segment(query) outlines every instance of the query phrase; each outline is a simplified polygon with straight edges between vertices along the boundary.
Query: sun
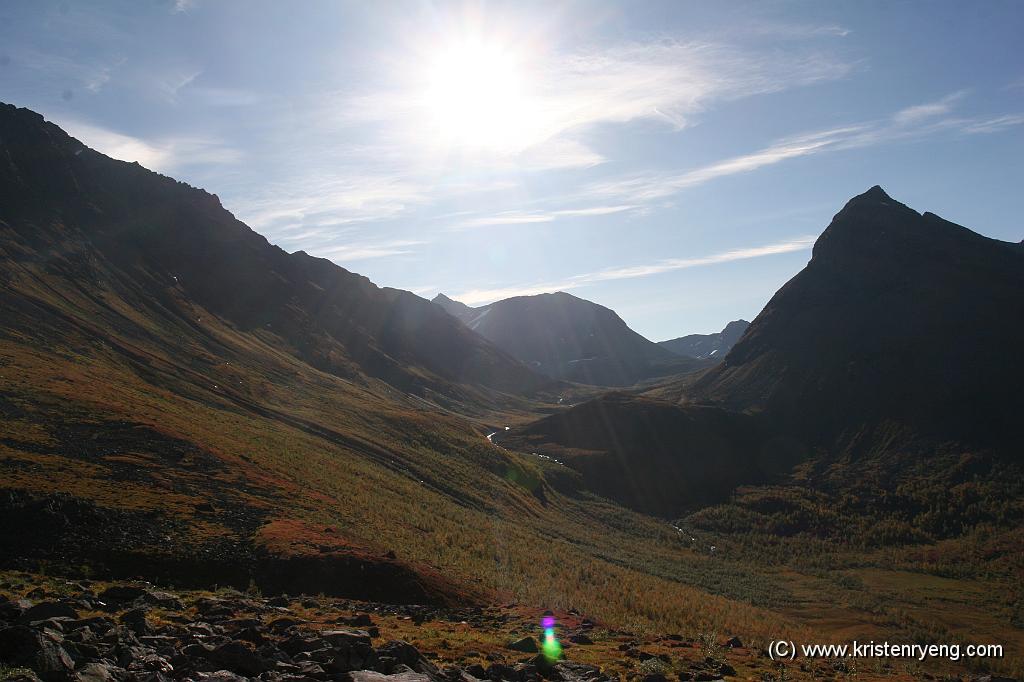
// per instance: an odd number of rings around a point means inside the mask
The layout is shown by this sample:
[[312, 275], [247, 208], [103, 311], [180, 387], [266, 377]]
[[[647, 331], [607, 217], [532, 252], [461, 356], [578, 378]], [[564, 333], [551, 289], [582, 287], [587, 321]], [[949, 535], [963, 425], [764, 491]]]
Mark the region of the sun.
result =
[[437, 137], [432, 142], [464, 151], [516, 152], [528, 143], [536, 111], [530, 94], [523, 56], [495, 41], [490, 42], [479, 39], [465, 39], [448, 42], [439, 47], [428, 61], [425, 69], [422, 100], [427, 113], [430, 132]]

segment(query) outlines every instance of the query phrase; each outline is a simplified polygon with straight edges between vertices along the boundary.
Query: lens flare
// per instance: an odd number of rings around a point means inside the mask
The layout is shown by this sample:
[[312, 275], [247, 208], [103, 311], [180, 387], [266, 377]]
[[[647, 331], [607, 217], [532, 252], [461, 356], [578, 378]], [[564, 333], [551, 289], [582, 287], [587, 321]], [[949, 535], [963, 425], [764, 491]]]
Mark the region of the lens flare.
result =
[[545, 615], [542, 619], [541, 624], [544, 631], [542, 646], [543, 652], [548, 661], [554, 662], [561, 658], [562, 648], [558, 641], [555, 632], [555, 627], [556, 621], [553, 615]]

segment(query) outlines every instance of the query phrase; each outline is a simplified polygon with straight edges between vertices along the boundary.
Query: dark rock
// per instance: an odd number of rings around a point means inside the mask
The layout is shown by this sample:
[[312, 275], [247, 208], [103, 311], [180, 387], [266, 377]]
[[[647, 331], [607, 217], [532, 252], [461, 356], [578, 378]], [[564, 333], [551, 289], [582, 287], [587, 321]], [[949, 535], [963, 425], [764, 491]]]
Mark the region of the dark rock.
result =
[[159, 591], [148, 591], [141, 597], [145, 602], [154, 606], [158, 606], [165, 609], [177, 611], [185, 610], [184, 604], [174, 595], [170, 593]]
[[516, 680], [516, 673], [513, 667], [500, 663], [494, 663], [487, 669], [487, 678], [493, 682], [500, 682], [503, 680]]
[[78, 619], [78, 614], [71, 606], [58, 602], [42, 602], [24, 610], [19, 619], [23, 623], [45, 620], [52, 618], [61, 618]]
[[123, 603], [132, 602], [142, 597], [147, 592], [144, 588], [128, 585], [116, 585], [108, 588], [96, 596], [102, 601], [108, 603]]
[[306, 621], [288, 617], [283, 617], [274, 620], [268, 623], [268, 627], [275, 632], [282, 632], [290, 628], [304, 623]]
[[211, 619], [225, 618], [233, 615], [235, 610], [232, 604], [225, 600], [214, 598], [201, 598], [196, 601], [195, 605], [197, 610], [204, 618]]
[[666, 676], [660, 673], [652, 673], [646, 675], [642, 678], [643, 682], [669, 682]]
[[250, 627], [240, 631], [235, 634], [235, 639], [246, 641], [254, 644], [258, 646], [263, 644], [267, 641], [261, 630], [255, 627]]
[[23, 666], [32, 668], [44, 680], [56, 679], [61, 681], [74, 667], [74, 663], [59, 641], [47, 633], [35, 631], [25, 626], [16, 626], [0, 630], [0, 660], [13, 667]]
[[436, 676], [438, 671], [435, 665], [429, 661], [412, 645], [401, 641], [391, 641], [377, 649], [377, 657], [388, 657], [416, 672]]
[[280, 649], [293, 656], [299, 653], [313, 651], [323, 647], [323, 641], [318, 637], [305, 634], [295, 634], [290, 637], [279, 644]]
[[585, 634], [577, 633], [569, 637], [569, 641], [575, 644], [584, 645], [592, 645], [593, 641], [590, 637]]
[[146, 610], [143, 608], [136, 608], [128, 611], [121, 615], [119, 620], [134, 633], [139, 636], [148, 635], [150, 631], [146, 618]]
[[281, 596], [276, 596], [266, 601], [267, 605], [274, 607], [289, 607], [290, 601], [287, 597]]
[[719, 673], [723, 676], [736, 676], [736, 670], [732, 666], [727, 663], [723, 662], [719, 667]]
[[731, 648], [743, 648], [742, 642], [737, 636], [733, 636], [724, 643], [724, 646]]
[[512, 650], [527, 653], [535, 653], [539, 651], [536, 640], [532, 636], [527, 636], [510, 643], [507, 647]]
[[273, 667], [268, 662], [258, 655], [256, 651], [248, 645], [237, 641], [229, 641], [215, 648], [207, 654], [207, 658], [215, 664], [242, 675], [255, 676]]

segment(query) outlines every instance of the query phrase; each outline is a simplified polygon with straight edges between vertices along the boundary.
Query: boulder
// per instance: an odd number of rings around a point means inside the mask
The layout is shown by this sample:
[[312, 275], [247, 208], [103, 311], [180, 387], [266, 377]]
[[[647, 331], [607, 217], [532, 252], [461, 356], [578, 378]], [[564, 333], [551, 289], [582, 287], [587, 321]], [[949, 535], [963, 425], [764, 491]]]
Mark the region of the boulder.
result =
[[96, 596], [103, 602], [117, 604], [132, 602], [141, 597], [148, 591], [141, 587], [129, 585], [113, 585]]
[[244, 643], [236, 641], [229, 641], [215, 648], [207, 653], [207, 659], [229, 671], [251, 677], [256, 676], [272, 668], [271, 664], [265, 660], [250, 646]]
[[137, 635], [142, 636], [148, 635], [150, 631], [146, 618], [146, 610], [143, 608], [134, 608], [121, 615], [119, 619], [122, 624]]
[[78, 619], [78, 613], [69, 605], [58, 602], [41, 602], [23, 611], [18, 620], [23, 623], [45, 620], [52, 618], [63, 618]]
[[412, 645], [402, 641], [391, 641], [377, 649], [378, 662], [382, 659], [393, 659], [397, 664], [406, 666], [413, 671], [433, 676], [439, 675], [435, 665], [429, 661]]
[[33, 630], [23, 625], [0, 629], [0, 660], [13, 667], [29, 667], [45, 680], [63, 680], [74, 668], [73, 660], [58, 640], [49, 634]]
[[512, 642], [506, 647], [512, 650], [527, 653], [535, 653], [539, 651], [536, 640], [531, 636], [527, 636]]
[[352, 671], [348, 674], [351, 682], [431, 682], [431, 678], [426, 675], [413, 672], [406, 672], [388, 675], [368, 670]]

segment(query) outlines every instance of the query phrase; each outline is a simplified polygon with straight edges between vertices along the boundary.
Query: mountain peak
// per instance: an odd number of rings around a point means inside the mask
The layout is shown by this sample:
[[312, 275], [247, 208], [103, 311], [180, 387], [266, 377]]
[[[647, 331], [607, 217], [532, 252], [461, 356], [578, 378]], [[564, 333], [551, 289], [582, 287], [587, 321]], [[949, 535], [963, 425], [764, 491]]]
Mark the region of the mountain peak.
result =
[[865, 192], [854, 198], [856, 199], [878, 201], [892, 201], [892, 199], [880, 185], [874, 185]]

